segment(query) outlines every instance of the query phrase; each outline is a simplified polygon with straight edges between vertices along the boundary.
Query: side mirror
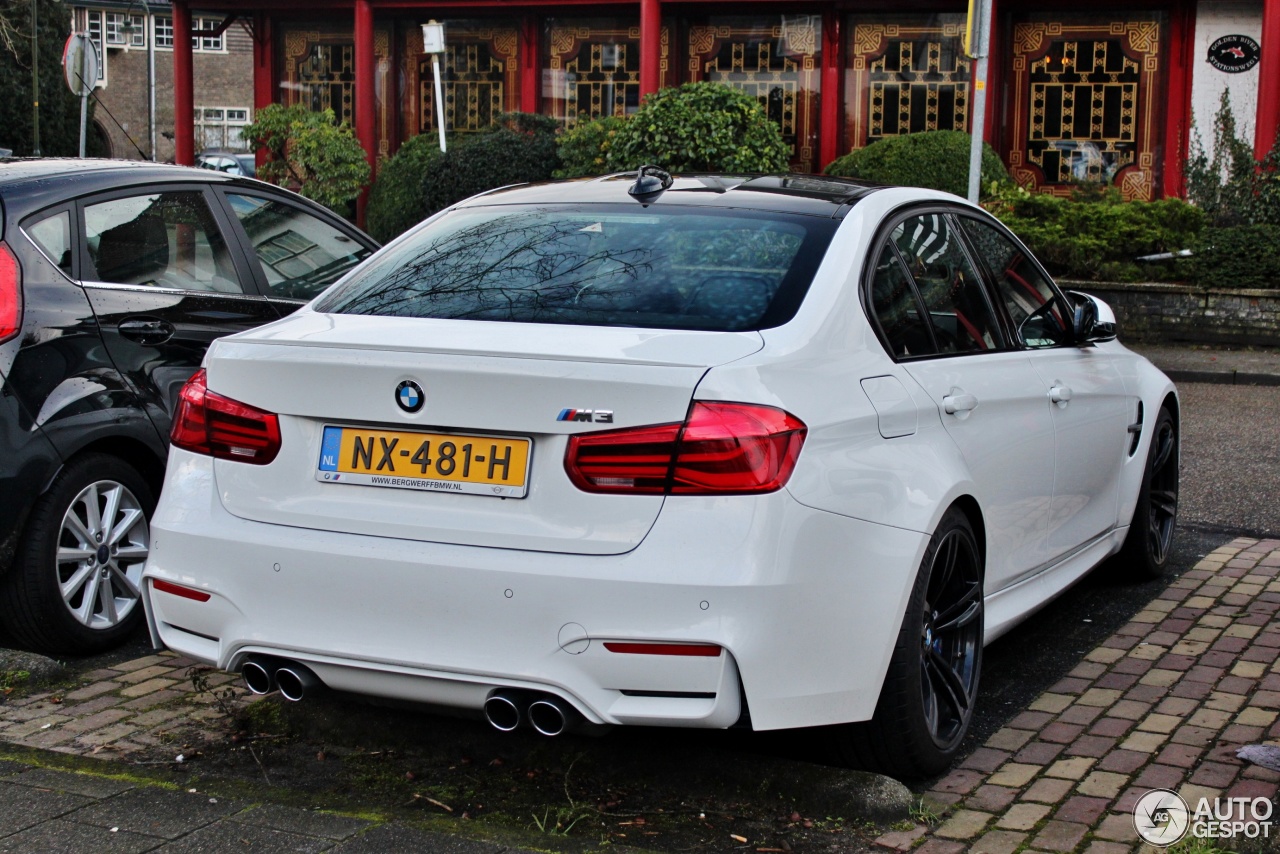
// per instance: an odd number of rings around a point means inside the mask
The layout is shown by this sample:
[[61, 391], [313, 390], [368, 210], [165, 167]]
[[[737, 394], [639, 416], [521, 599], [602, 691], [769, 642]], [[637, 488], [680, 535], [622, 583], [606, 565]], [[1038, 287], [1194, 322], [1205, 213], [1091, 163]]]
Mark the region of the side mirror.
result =
[[1114, 313], [1106, 303], [1091, 295], [1071, 290], [1068, 295], [1074, 305], [1073, 320], [1074, 341], [1079, 344], [1114, 340], [1117, 336], [1117, 325]]

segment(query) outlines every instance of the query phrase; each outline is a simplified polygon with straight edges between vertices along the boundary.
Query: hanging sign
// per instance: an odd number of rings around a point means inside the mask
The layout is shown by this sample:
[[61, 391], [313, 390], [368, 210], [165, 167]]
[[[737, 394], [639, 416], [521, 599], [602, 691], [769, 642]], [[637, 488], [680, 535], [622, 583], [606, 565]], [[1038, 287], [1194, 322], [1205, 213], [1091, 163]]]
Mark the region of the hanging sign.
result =
[[1258, 42], [1248, 35], [1223, 35], [1210, 45], [1206, 61], [1215, 68], [1226, 73], [1239, 73], [1251, 70], [1258, 64], [1260, 57], [1260, 47]]

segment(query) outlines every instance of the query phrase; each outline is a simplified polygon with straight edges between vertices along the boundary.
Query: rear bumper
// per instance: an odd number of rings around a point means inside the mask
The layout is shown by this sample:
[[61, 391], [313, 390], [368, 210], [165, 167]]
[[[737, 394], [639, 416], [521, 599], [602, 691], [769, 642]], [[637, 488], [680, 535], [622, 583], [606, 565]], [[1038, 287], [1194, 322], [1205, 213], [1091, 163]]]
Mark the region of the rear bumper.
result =
[[[306, 662], [329, 687], [478, 711], [496, 689], [513, 688], [558, 694], [594, 723], [726, 727], [737, 721], [745, 693], [755, 729], [807, 726], [865, 719], [873, 712], [910, 587], [928, 538], [916, 533], [862, 522], [801, 506], [785, 492], [731, 498], [670, 500], [641, 546], [621, 556], [570, 555], [439, 544], [317, 531], [247, 521], [228, 514], [215, 495], [210, 459], [174, 449], [156, 518], [144, 589], [150, 620], [165, 646], [229, 670], [255, 652]], [[604, 647], [612, 642], [716, 644], [723, 650], [717, 657], [617, 653]], [[211, 594], [204, 603], [152, 589], [149, 579], [163, 579]]]

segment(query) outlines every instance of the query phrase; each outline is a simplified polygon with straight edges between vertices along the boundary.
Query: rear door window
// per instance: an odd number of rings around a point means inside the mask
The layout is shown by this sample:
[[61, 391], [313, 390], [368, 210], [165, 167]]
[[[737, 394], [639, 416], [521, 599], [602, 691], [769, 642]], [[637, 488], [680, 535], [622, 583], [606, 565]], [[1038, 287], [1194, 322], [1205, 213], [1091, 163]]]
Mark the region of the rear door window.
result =
[[95, 274], [84, 276], [102, 282], [184, 290], [236, 294], [244, 293], [230, 252], [203, 193], [195, 190], [162, 191], [123, 197], [86, 205], [84, 211], [86, 247]]
[[825, 218], [719, 209], [602, 206], [499, 206], [456, 210], [382, 255], [321, 300], [316, 307], [322, 312], [543, 323], [680, 328], [734, 331], [768, 327], [790, 320], [804, 295], [837, 223]]
[[24, 226], [24, 230], [48, 258], [65, 274], [71, 279], [73, 257], [69, 211], [63, 210]]

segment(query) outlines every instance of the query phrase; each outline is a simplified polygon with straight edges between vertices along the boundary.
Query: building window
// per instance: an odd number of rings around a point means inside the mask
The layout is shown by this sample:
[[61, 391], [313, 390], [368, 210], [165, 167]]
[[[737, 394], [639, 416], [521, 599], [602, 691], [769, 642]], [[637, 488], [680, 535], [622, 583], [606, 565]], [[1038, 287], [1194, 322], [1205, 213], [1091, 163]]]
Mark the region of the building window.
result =
[[106, 85], [106, 74], [107, 56], [104, 43], [105, 20], [106, 16], [104, 12], [95, 10], [88, 10], [86, 14], [88, 35], [97, 48], [99, 62], [97, 84]]
[[154, 18], [154, 43], [157, 48], [167, 48], [171, 49], [173, 46], [173, 25], [171, 17], [158, 16]]
[[249, 123], [250, 111], [246, 108], [236, 108], [217, 106], [195, 107], [196, 127], [196, 138], [204, 148], [222, 148], [234, 150], [247, 150], [248, 146], [242, 135], [243, 127]]
[[[174, 36], [173, 21], [171, 16], [155, 16], [155, 44], [157, 48], [172, 49]], [[225, 52], [225, 33], [220, 33], [215, 36], [192, 36], [192, 49], [197, 52]], [[221, 26], [222, 20], [217, 18], [204, 18], [192, 17], [192, 27], [193, 31], [215, 31]]]

